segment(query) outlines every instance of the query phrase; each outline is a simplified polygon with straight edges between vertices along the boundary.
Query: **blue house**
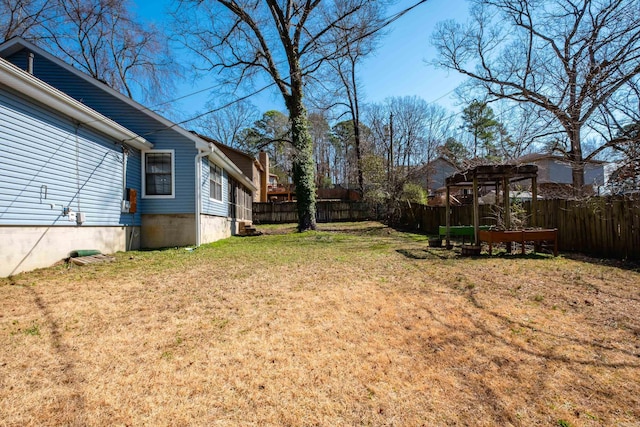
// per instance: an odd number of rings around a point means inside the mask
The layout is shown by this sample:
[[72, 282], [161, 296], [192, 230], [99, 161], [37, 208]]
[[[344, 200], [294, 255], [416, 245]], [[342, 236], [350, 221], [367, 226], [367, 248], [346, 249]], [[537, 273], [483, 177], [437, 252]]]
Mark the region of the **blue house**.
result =
[[204, 244], [235, 234], [242, 222], [251, 220], [252, 195], [257, 189], [254, 183], [226, 156], [213, 144], [184, 129], [30, 43], [16, 37], [0, 45], [0, 249], [0, 277], [48, 265], [67, 257], [71, 251], [79, 249], [97, 249], [105, 253], [142, 248], [156, 248]]
[[[564, 157], [547, 153], [532, 153], [513, 160], [513, 164], [535, 164], [538, 168], [538, 174], [537, 183], [539, 196], [549, 198], [571, 196], [573, 193], [573, 186], [572, 165]], [[598, 188], [604, 185], [606, 180], [606, 175], [605, 170], [607, 162], [596, 160], [591, 160], [584, 163], [584, 180], [585, 186], [590, 186], [593, 190], [594, 194], [597, 194]]]

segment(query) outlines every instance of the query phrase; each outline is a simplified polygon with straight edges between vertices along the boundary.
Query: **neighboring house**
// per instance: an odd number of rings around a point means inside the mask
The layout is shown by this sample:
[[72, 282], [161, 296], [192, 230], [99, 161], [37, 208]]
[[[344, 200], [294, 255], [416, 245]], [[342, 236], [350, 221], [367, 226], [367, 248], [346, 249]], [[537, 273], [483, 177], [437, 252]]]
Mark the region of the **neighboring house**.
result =
[[[564, 157], [550, 154], [538, 153], [533, 153], [514, 160], [513, 163], [518, 164], [535, 164], [538, 168], [538, 174], [537, 178], [538, 188], [538, 193], [540, 197], [552, 197], [571, 193], [573, 180], [572, 175], [572, 166]], [[585, 185], [593, 186], [594, 190], [605, 184], [605, 170], [606, 162], [593, 160], [586, 163], [584, 167], [584, 179]]]
[[277, 174], [270, 173], [269, 176], [267, 196], [269, 202], [278, 202], [295, 201], [295, 188], [291, 183], [283, 184], [279, 183], [279, 178]]
[[606, 188], [601, 189], [607, 194], [620, 195], [628, 195], [628, 196], [640, 194], [640, 159], [633, 158], [624, 162], [608, 164], [605, 170], [606, 175], [608, 179], [606, 183]]
[[269, 182], [269, 157], [267, 153], [262, 150], [259, 154], [259, 159], [256, 159], [250, 154], [226, 145], [214, 139], [194, 132], [198, 136], [204, 140], [215, 144], [217, 148], [221, 150], [253, 183], [257, 190], [255, 191], [253, 201], [256, 202], [266, 202]]
[[[446, 194], [445, 179], [450, 176], [460, 171], [455, 165], [444, 157], [441, 156], [411, 171], [409, 175], [410, 180], [418, 184], [427, 192], [429, 205], [440, 206], [446, 205]], [[465, 198], [465, 190], [453, 191], [451, 195], [451, 203], [459, 206]]]
[[460, 171], [454, 164], [443, 157], [439, 157], [435, 159], [412, 171], [411, 170], [410, 176], [411, 180], [422, 186], [427, 191], [428, 195], [433, 195], [439, 190], [445, 188], [445, 179], [450, 176]]
[[75, 249], [97, 249], [105, 253], [138, 248], [155, 248], [194, 245], [210, 242], [236, 233], [242, 221], [251, 219], [252, 195], [258, 189], [228, 157], [212, 143], [205, 141], [19, 37], [0, 45], [0, 84], [0, 171], [2, 178], [0, 185], [0, 277], [48, 265], [65, 258]]
[[268, 183], [269, 189], [276, 188], [278, 187], [278, 176], [279, 175], [270, 173], [269, 175], [269, 179]]

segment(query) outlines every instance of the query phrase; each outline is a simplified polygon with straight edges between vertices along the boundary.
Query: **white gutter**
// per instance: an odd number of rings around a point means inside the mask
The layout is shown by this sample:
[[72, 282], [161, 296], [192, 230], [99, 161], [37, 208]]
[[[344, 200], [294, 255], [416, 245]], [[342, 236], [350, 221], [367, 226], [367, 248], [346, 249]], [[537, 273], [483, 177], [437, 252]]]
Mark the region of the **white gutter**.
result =
[[42, 81], [5, 60], [0, 58], [0, 83], [61, 113], [81, 123], [114, 139], [139, 149], [152, 149], [153, 144], [133, 132], [60, 91], [50, 86]]
[[201, 212], [202, 208], [201, 206], [202, 202], [201, 187], [201, 171], [202, 169], [201, 160], [213, 153], [214, 147], [212, 143], [209, 143], [207, 148], [198, 147], [198, 153], [195, 157], [196, 182], [195, 183], [195, 199], [196, 204], [195, 211], [196, 237], [195, 247], [199, 247], [201, 244]]

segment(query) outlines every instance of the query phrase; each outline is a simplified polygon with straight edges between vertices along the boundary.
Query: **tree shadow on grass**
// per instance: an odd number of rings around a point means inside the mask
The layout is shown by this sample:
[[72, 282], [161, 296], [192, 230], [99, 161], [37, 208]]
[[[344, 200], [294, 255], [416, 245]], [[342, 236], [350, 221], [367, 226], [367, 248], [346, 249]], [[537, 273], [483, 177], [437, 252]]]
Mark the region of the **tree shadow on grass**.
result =
[[577, 261], [584, 262], [600, 266], [605, 266], [612, 267], [635, 272], [640, 272], [640, 261], [636, 260], [623, 260], [602, 258], [598, 258], [577, 253], [569, 252], [564, 254], [566, 258]]
[[408, 258], [420, 260], [429, 259], [438, 260], [459, 259], [463, 260], [476, 259], [480, 259], [489, 260], [493, 258], [521, 259], [534, 260], [547, 260], [553, 258], [552, 254], [548, 254], [535, 252], [529, 252], [524, 255], [520, 253], [509, 253], [502, 251], [489, 255], [485, 252], [478, 255], [468, 256], [462, 255], [460, 247], [455, 247], [450, 250], [443, 248], [434, 248], [429, 247], [425, 248], [420, 248], [398, 249], [395, 251]]
[[359, 236], [368, 237], [388, 236], [395, 232], [392, 228], [388, 227], [383, 224], [378, 225], [380, 226], [372, 226], [352, 228], [330, 227], [323, 226], [319, 226], [318, 231], [336, 233], [340, 233]]
[[[430, 318], [444, 329], [443, 333], [434, 335], [423, 343], [425, 353], [434, 353], [455, 347], [444, 358], [455, 360], [451, 365], [451, 360], [442, 362], [447, 372], [456, 378], [454, 382], [467, 391], [473, 404], [488, 407], [496, 424], [524, 425], [508, 391], [520, 382], [528, 386], [516, 390], [530, 407], [549, 404], [546, 400], [563, 390], [558, 371], [576, 373], [570, 396], [563, 396], [567, 401], [584, 399], [585, 403], [577, 404], [570, 410], [572, 425], [588, 425], [576, 423], [594, 420], [592, 413], [603, 417], [596, 425], [609, 425], [616, 418], [607, 413], [607, 409], [622, 408], [635, 401], [635, 397], [616, 390], [614, 384], [595, 384], [581, 379], [598, 373], [602, 376], [629, 375], [630, 370], [640, 369], [640, 353], [631, 349], [609, 344], [575, 334], [565, 334], [550, 330], [541, 330], [533, 323], [513, 319], [483, 305], [476, 297], [474, 290], [466, 290], [466, 295], [469, 305], [458, 305], [459, 315], [432, 305], [423, 307]], [[566, 408], [558, 407], [550, 411], [549, 415], [557, 420], [567, 417]], [[634, 418], [634, 412], [626, 411], [625, 416]], [[473, 354], [468, 358], [454, 358], [466, 354]], [[568, 353], [567, 349], [582, 349]]]
[[422, 260], [429, 259], [436, 260], [453, 259], [458, 258], [461, 256], [454, 251], [443, 249], [428, 248], [422, 249], [418, 249], [413, 248], [409, 249], [398, 249], [395, 251], [406, 257], [411, 259]]
[[32, 294], [34, 303], [44, 318], [51, 337], [51, 347], [60, 364], [64, 384], [70, 388], [70, 392], [69, 401], [62, 402], [66, 406], [74, 408], [74, 414], [63, 414], [74, 419], [72, 425], [84, 425], [88, 421], [85, 417], [85, 399], [81, 384], [85, 382], [77, 372], [76, 363], [72, 354], [72, 349], [64, 342], [59, 323], [52, 314], [46, 302], [37, 291], [34, 287], [27, 286], [25, 289]]

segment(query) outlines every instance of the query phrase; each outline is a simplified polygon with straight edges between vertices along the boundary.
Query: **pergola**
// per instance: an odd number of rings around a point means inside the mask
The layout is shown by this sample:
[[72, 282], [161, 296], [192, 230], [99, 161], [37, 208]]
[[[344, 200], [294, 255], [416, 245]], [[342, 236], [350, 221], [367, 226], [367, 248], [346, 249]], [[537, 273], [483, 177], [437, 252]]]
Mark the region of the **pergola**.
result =
[[446, 191], [446, 246], [450, 246], [450, 194], [451, 188], [468, 187], [473, 187], [473, 211], [474, 245], [479, 246], [479, 210], [478, 187], [495, 185], [497, 198], [499, 187], [502, 186], [503, 190], [504, 220], [506, 228], [510, 228], [510, 213], [509, 184], [530, 179], [532, 184], [532, 224], [536, 224], [537, 178], [538, 167], [534, 165], [482, 165], [453, 175], [445, 179]]

